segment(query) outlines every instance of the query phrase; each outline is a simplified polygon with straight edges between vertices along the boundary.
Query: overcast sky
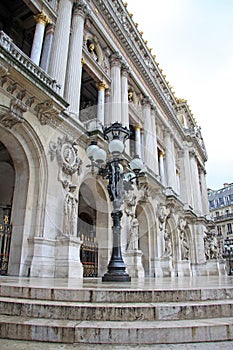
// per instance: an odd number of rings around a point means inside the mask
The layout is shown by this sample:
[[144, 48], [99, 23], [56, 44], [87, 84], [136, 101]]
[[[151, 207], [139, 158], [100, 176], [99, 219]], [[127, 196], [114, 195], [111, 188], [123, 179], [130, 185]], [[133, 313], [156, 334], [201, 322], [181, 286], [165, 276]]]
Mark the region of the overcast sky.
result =
[[128, 11], [133, 14], [134, 21], [138, 23], [139, 31], [144, 31], [143, 38], [148, 40], [148, 47], [153, 48], [152, 53], [156, 55], [156, 59], [170, 83], [174, 88], [175, 96], [187, 99], [198, 125], [201, 126], [202, 132], [208, 155], [208, 160], [206, 164], [207, 176], [207, 187], [214, 189], [222, 188], [224, 182], [233, 183], [233, 110], [232, 106], [233, 98], [233, 0], [126, 0], [128, 4]]

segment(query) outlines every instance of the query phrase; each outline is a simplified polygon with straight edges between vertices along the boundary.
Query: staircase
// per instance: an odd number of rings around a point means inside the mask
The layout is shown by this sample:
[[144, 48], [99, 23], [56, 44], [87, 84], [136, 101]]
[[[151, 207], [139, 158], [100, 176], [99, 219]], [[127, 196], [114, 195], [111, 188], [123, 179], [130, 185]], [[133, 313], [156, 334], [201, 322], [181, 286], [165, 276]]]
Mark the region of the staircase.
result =
[[115, 287], [106, 285], [106, 287], [99, 282], [88, 287], [46, 287], [8, 284], [0, 282], [0, 338], [63, 343], [104, 344], [168, 344], [196, 342], [225, 341], [233, 339], [233, 285], [214, 288], [181, 288], [174, 290], [169, 289], [137, 288], [130, 285], [126, 287], [124, 283]]

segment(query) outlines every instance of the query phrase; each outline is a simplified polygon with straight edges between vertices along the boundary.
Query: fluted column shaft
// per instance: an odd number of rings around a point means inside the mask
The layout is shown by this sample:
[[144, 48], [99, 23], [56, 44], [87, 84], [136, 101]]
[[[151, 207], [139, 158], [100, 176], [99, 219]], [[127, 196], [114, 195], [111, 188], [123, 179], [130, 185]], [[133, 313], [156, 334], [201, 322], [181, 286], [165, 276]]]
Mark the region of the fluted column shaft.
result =
[[185, 147], [180, 153], [180, 182], [181, 186], [180, 187], [180, 193], [181, 199], [183, 203], [189, 206], [194, 207], [194, 203], [192, 190], [191, 169], [190, 164], [189, 151], [187, 147]]
[[103, 83], [101, 82], [96, 84], [98, 89], [98, 96], [97, 113], [97, 123], [100, 125], [104, 125], [104, 117], [105, 99], [105, 93], [106, 85]]
[[157, 153], [157, 144], [155, 126], [155, 122], [152, 113], [150, 100], [146, 97], [143, 101], [143, 106], [144, 128], [144, 156], [145, 164], [156, 174], [158, 174], [158, 166], [157, 164], [158, 160], [156, 155]]
[[41, 54], [42, 50], [44, 36], [45, 28], [46, 24], [49, 23], [49, 19], [46, 17], [44, 13], [39, 13], [38, 15], [34, 16], [34, 18], [36, 21], [36, 26], [33, 41], [30, 58], [35, 64], [39, 65], [40, 61]]
[[158, 148], [157, 139], [156, 122], [156, 110], [154, 106], [152, 106], [151, 115], [152, 121], [151, 119], [152, 126], [151, 124], [152, 130], [152, 140], [154, 147], [153, 161], [154, 167], [153, 169], [156, 175], [160, 174], [159, 173], [158, 155]]
[[166, 150], [166, 156], [165, 161], [166, 159], [167, 180], [167, 186], [172, 188], [175, 192], [176, 190], [176, 168], [175, 164], [174, 147], [173, 139], [171, 134], [169, 130], [167, 130], [166, 132], [165, 130], [165, 135], [164, 139]]
[[112, 81], [111, 88], [111, 122], [113, 122], [117, 121], [121, 122], [121, 65], [122, 61], [121, 60], [121, 56], [117, 53], [116, 53], [112, 55], [111, 60], [111, 77]]
[[48, 72], [49, 63], [52, 46], [53, 39], [54, 35], [54, 29], [55, 29], [54, 25], [50, 24], [48, 24], [46, 28], [46, 30], [44, 38], [43, 49], [41, 57], [40, 67], [46, 72]]
[[208, 194], [206, 180], [206, 173], [204, 169], [202, 169], [201, 174], [201, 186], [202, 204], [203, 214], [205, 215], [209, 213], [209, 209]]
[[69, 52], [67, 70], [66, 76], [65, 93], [65, 97], [70, 104], [69, 109], [70, 113], [77, 117], [79, 114], [80, 99], [81, 87], [82, 65], [82, 55], [83, 37], [84, 25], [85, 17], [88, 12], [87, 5], [81, 0], [76, 2], [73, 13], [72, 24], [72, 30], [71, 34]]
[[59, 4], [58, 15], [54, 36], [48, 72], [61, 86], [60, 92], [62, 96], [63, 95], [65, 83], [66, 69], [67, 65], [68, 51], [70, 34], [70, 30], [72, 10], [73, 0], [62, 0]]
[[159, 154], [159, 169], [161, 181], [161, 182], [165, 187], [166, 183], [165, 173], [164, 166], [164, 152], [161, 151]]
[[202, 208], [201, 193], [199, 179], [199, 175], [198, 170], [196, 157], [194, 152], [191, 151], [190, 154], [191, 173], [192, 183], [193, 192], [194, 202], [194, 208], [199, 214], [202, 213]]
[[122, 64], [121, 79], [121, 95], [122, 95], [121, 99], [122, 103], [121, 116], [121, 122], [123, 125], [124, 126], [129, 127], [129, 118], [128, 99], [128, 76], [129, 70], [128, 66], [124, 64], [123, 66]]
[[136, 125], [135, 130], [135, 154], [139, 155], [140, 159], [142, 157], [142, 153], [141, 140], [141, 125]]

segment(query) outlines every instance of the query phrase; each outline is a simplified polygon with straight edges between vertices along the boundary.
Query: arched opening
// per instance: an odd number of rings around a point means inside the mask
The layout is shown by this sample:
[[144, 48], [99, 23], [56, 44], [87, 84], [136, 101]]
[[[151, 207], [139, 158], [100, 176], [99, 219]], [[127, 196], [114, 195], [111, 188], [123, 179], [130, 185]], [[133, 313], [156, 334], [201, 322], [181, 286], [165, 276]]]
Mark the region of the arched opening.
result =
[[81, 246], [80, 253], [80, 258], [83, 265], [83, 277], [96, 277], [98, 274], [98, 244], [96, 238], [96, 211], [95, 200], [91, 191], [89, 187], [84, 183], [80, 186], [79, 197], [79, 202], [78, 225], [78, 235], [83, 242]]
[[101, 183], [92, 178], [94, 177], [88, 178], [81, 184], [79, 194], [78, 230], [78, 235], [83, 242], [81, 249], [81, 259], [84, 269], [84, 277], [94, 277], [102, 275], [106, 271], [109, 258], [109, 247], [111, 247], [112, 232], [109, 226], [109, 215], [110, 211], [107, 193]]
[[4, 144], [0, 142], [0, 275], [6, 275], [8, 270], [9, 257], [10, 251], [10, 246], [12, 229], [11, 222], [11, 213], [15, 182], [15, 171], [13, 162], [11, 157], [7, 149]]

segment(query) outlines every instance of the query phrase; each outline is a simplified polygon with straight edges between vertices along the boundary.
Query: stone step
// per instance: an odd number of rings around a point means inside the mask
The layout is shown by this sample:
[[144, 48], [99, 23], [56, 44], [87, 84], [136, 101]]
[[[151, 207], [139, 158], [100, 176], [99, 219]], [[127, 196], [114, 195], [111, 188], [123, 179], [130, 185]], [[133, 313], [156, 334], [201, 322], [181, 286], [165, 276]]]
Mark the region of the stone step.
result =
[[192, 301], [180, 302], [147, 303], [143, 302], [139, 303], [112, 303], [106, 302], [100, 303], [76, 302], [41, 300], [21, 299], [4, 297], [0, 297], [0, 314], [25, 317], [72, 320], [115, 321], [126, 321], [145, 320], [149, 321], [158, 320], [198, 319], [203, 318], [220, 317], [231, 317], [233, 314], [233, 299], [219, 300]]
[[110, 287], [105, 289], [103, 286], [100, 288], [54, 288], [50, 288], [35, 286], [31, 287], [23, 286], [15, 286], [3, 284], [4, 285], [0, 285], [0, 295], [6, 297], [12, 297], [28, 299], [41, 300], [73, 301], [80, 302], [110, 302], [121, 303], [154, 302], [174, 302], [183, 301], [216, 300], [233, 299], [233, 285], [226, 288], [190, 288], [180, 289], [176, 287], [176, 289], [163, 289], [159, 290], [154, 288], [143, 290], [130, 287], [127, 288], [121, 285], [117, 288]]
[[73, 321], [40, 319], [34, 318], [11, 316], [2, 315], [0, 318], [0, 338], [37, 341], [67, 343], [100, 344], [144, 344], [171, 344], [180, 343], [181, 339], [183, 343], [197, 342], [224, 341], [233, 339], [233, 317], [225, 318], [217, 318], [197, 320], [150, 321], [112, 321], [108, 322], [102, 321], [80, 321], [82, 322]]

